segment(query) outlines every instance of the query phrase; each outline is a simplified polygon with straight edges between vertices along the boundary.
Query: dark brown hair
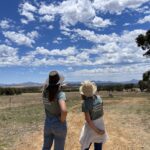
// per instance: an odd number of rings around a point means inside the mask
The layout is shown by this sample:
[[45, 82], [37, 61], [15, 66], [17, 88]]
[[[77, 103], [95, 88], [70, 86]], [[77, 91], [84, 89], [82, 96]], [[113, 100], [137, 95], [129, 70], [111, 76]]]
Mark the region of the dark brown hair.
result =
[[55, 101], [56, 97], [57, 94], [59, 90], [60, 84], [58, 84], [58, 82], [60, 79], [60, 77], [57, 71], [51, 71], [49, 75], [49, 84], [47, 88], [46, 89], [48, 93], [49, 101], [52, 102], [50, 101]]
[[51, 86], [49, 85], [46, 89], [48, 93], [48, 97], [50, 102], [55, 101], [56, 97], [57, 94], [59, 90], [60, 84]]

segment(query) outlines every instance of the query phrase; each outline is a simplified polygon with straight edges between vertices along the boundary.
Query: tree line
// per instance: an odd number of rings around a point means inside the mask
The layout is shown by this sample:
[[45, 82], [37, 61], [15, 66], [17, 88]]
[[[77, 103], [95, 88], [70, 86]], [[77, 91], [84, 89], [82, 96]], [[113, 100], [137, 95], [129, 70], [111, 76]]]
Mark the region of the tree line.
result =
[[98, 91], [117, 91], [130, 90], [134, 88], [138, 88], [138, 84], [134, 84], [131, 83], [127, 84], [117, 84], [103, 85], [98, 85], [97, 89], [98, 87]]
[[[136, 88], [140, 88], [141, 91], [146, 91], [150, 92], [150, 71], [148, 71], [143, 74], [143, 80], [140, 80], [138, 84], [129, 83], [127, 84], [118, 84], [120, 83], [112, 84], [98, 84], [97, 87], [98, 91], [122, 91], [126, 90], [126, 91], [130, 90], [130, 91], [135, 89]], [[38, 93], [42, 92], [42, 87], [26, 87], [22, 88], [6, 87], [4, 88], [0, 87], [0, 95], [18, 95], [24, 93]], [[77, 92], [79, 91], [79, 87], [80, 85], [73, 86], [72, 84], [72, 86], [68, 86], [62, 87], [62, 90], [66, 92], [71, 92], [75, 91]]]
[[[111, 84], [98, 84], [97, 86], [97, 90], [100, 91], [117, 91], [130, 90], [135, 88], [139, 88], [139, 86], [140, 85], [131, 83], [127, 84], [120, 84], [119, 83], [117, 84], [118, 83], [114, 84], [109, 83]], [[69, 92], [75, 91], [78, 92], [79, 90], [79, 86], [81, 85], [72, 86], [74, 85], [70, 86], [66, 86], [62, 88], [64, 90], [62, 91]]]
[[24, 87], [23, 88], [19, 87], [21, 88], [17, 87], [18, 88], [12, 87], [0, 87], [0, 95], [19, 95], [23, 93], [37, 93], [41, 92], [42, 87]]

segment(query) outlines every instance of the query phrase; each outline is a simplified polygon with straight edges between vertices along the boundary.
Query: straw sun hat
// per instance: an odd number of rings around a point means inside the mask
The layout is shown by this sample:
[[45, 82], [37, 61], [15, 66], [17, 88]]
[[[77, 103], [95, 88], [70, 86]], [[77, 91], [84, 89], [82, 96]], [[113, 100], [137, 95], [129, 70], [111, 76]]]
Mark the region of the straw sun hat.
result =
[[97, 87], [95, 83], [88, 80], [87, 80], [82, 83], [81, 84], [80, 89], [79, 87], [80, 94], [81, 94], [87, 97], [91, 97], [96, 94], [97, 88]]

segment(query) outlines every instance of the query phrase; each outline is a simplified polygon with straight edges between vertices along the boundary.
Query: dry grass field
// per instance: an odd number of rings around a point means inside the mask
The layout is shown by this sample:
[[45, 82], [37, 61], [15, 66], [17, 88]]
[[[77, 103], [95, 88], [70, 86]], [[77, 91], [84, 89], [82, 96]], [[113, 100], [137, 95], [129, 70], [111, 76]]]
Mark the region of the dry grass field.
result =
[[[104, 150], [150, 150], [150, 141], [149, 143], [150, 135], [150, 93], [121, 92], [113, 92], [113, 97], [109, 97], [108, 92], [100, 92], [101, 97], [102, 96], [104, 103], [105, 114], [104, 117], [107, 129], [109, 134], [109, 138], [108, 142], [104, 146]], [[43, 129], [44, 113], [41, 98], [41, 94], [25, 94], [11, 97], [5, 96], [0, 96], [0, 150], [41, 150], [43, 138]], [[81, 111], [81, 104], [80, 95], [74, 91], [67, 93], [67, 103], [69, 111], [68, 118], [67, 117], [68, 125], [68, 134], [66, 142], [66, 150], [80, 150], [79, 137], [81, 128], [84, 123], [84, 117]]]

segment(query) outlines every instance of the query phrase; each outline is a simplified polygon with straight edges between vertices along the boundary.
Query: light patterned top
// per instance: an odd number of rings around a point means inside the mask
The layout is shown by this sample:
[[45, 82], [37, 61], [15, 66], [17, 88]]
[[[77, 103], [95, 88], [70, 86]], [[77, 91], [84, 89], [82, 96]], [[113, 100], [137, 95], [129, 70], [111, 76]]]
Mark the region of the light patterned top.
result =
[[48, 91], [46, 90], [44, 90], [42, 94], [44, 107], [45, 107], [45, 112], [47, 116], [60, 116], [61, 112], [60, 107], [58, 101], [64, 100], [65, 101], [66, 100], [66, 96], [64, 92], [60, 91], [57, 93], [55, 101], [51, 102], [49, 101], [48, 96]]

